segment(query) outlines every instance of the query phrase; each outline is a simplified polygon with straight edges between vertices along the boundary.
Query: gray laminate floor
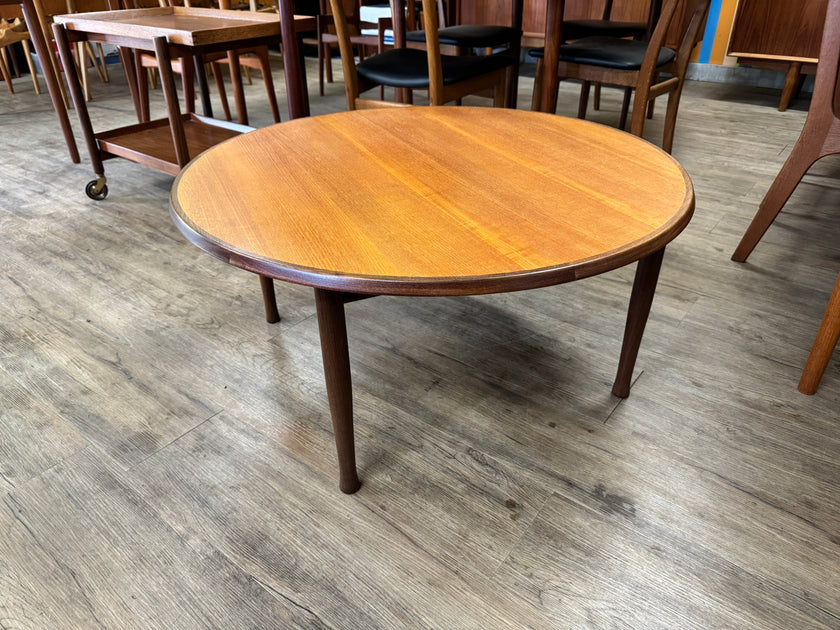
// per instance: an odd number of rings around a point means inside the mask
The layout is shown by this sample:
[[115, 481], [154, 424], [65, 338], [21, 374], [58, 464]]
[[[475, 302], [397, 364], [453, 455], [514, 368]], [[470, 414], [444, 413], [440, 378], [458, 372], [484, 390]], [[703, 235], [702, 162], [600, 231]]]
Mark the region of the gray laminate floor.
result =
[[[352, 497], [339, 494], [311, 289], [279, 284], [280, 324], [264, 323], [257, 278], [217, 261], [186, 242], [170, 222], [167, 203], [172, 178], [121, 160], [106, 163], [111, 196], [100, 204], [86, 199], [82, 188], [92, 175], [88, 158], [71, 165], [47, 95], [37, 97], [24, 77], [13, 95], [0, 91], [0, 629], [168, 628], [431, 628], [840, 629], [840, 356], [835, 355], [816, 397], [802, 396], [795, 388], [840, 265], [840, 162], [828, 158], [814, 167], [746, 265], [729, 257], [802, 127], [808, 102], [777, 112], [778, 93], [730, 85], [689, 83], [683, 98], [674, 151], [697, 185], [697, 214], [685, 232], [669, 247], [629, 399], [610, 396], [633, 271], [631, 267], [566, 286], [508, 295], [431, 299], [381, 298], [350, 304], [347, 309], [354, 380], [361, 491]], [[109, 86], [94, 80], [90, 110], [98, 130], [133, 121], [124, 78], [116, 68]], [[343, 85], [333, 84], [323, 99], [312, 86], [314, 113], [344, 110]], [[253, 123], [269, 123], [261, 82], [256, 78], [248, 96]], [[613, 90], [592, 119], [615, 125], [619, 101]], [[576, 86], [561, 90], [560, 113], [576, 112]], [[658, 142], [664, 105], [659, 105], [647, 137]], [[522, 79], [523, 107], [530, 98], [531, 80]]]

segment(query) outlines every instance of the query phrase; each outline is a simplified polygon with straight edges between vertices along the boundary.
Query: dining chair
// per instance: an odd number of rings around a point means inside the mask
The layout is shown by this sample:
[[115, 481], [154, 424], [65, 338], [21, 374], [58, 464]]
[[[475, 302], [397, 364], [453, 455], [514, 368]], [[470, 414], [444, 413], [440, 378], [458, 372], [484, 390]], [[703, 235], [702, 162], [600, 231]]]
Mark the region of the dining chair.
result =
[[[626, 21], [612, 19], [614, 4], [614, 0], [605, 0], [601, 17], [593, 19], [589, 18], [563, 20], [563, 37], [566, 42], [582, 39], [588, 37], [607, 37], [630, 38], [636, 40], [646, 40], [652, 32], [659, 13], [656, 2], [661, 4], [661, 0], [651, 0], [648, 10], [649, 16], [648, 21]], [[624, 87], [624, 99], [622, 107], [622, 120], [620, 127], [625, 127], [632, 89]], [[597, 81], [594, 85], [593, 104], [593, 110], [599, 110], [602, 84]], [[648, 118], [652, 117], [652, 108], [648, 109]]]
[[[316, 36], [303, 38], [303, 43], [316, 46], [318, 62], [319, 96], [324, 96], [325, 83], [333, 83], [332, 62], [333, 49], [338, 46], [338, 37], [335, 31], [335, 22], [329, 0], [319, 0], [319, 12], [316, 18]], [[373, 52], [380, 53], [386, 49], [386, 32], [393, 29], [389, 10], [388, 17], [379, 17], [375, 23], [361, 19], [362, 0], [354, 0], [352, 11], [348, 14], [345, 7], [344, 14], [347, 19], [352, 44], [356, 49], [360, 61]]]
[[815, 393], [840, 337], [840, 275], [835, 285], [808, 359], [799, 383], [798, 388], [802, 393], [810, 395]]
[[732, 256], [733, 261], [744, 262], [778, 215], [805, 174], [816, 161], [826, 156], [840, 153], [840, 8], [840, 0], [829, 0], [825, 19], [818, 65], [811, 102], [803, 128], [787, 159], [768, 190], [749, 226]]
[[0, 19], [0, 73], [7, 84], [10, 93], [14, 94], [14, 90], [7, 51], [8, 47], [16, 43], [21, 43], [34, 87], [37, 94], [41, 92], [34, 65], [29, 44], [30, 36], [25, 26], [19, 17], [10, 22], [4, 19]]
[[[561, 79], [577, 79], [583, 82], [577, 116], [584, 119], [587, 109], [590, 84], [597, 82], [635, 89], [630, 133], [642, 137], [648, 104], [661, 95], [668, 94], [668, 102], [665, 116], [662, 149], [671, 152], [680, 98], [691, 53], [701, 38], [709, 10], [710, 0], [687, 0], [683, 1], [684, 13], [678, 10], [681, 0], [666, 0], [656, 25], [647, 42], [615, 37], [587, 37], [560, 45], [558, 69], [547, 69], [541, 62], [543, 50], [538, 48], [528, 53], [538, 61], [532, 108], [536, 109], [543, 73], [555, 71]], [[674, 20], [681, 17], [676, 49], [667, 48], [665, 41]], [[622, 111], [621, 128], [626, 121], [627, 112]]]
[[[510, 25], [468, 24], [446, 25], [443, 0], [436, 0], [436, 9], [440, 26], [438, 30], [438, 39], [441, 47], [451, 48], [455, 55], [465, 55], [484, 50], [491, 54], [499, 54], [498, 51], [513, 58], [517, 62], [509, 66], [506, 79], [506, 107], [515, 108], [517, 103], [519, 68], [519, 61], [521, 53], [523, 9], [524, 0], [511, 0]], [[426, 44], [426, 34], [425, 30], [412, 30], [406, 33], [407, 44]]]
[[[239, 65], [247, 71], [252, 68], [260, 71], [268, 99], [269, 105], [275, 124], [281, 121], [271, 69], [268, 46], [258, 46], [205, 57], [204, 61], [210, 64], [221, 102], [225, 119], [229, 121], [232, 119], [221, 72], [221, 65], [227, 65], [232, 71], [232, 82], [241, 81], [241, 77], [234, 77], [235, 70], [230, 66], [235, 54]], [[248, 124], [247, 110], [240, 90], [235, 90], [237, 116], [239, 124]], [[273, 4], [267, 9], [261, 8], [255, 0], [250, 0], [248, 9], [255, 12], [267, 10], [277, 12]], [[231, 4], [230, 0], [219, 0], [219, 9], [231, 9]]]
[[[336, 23], [349, 110], [407, 104], [411, 103], [411, 91], [416, 89], [429, 90], [430, 105], [442, 105], [470, 94], [491, 93], [496, 106], [504, 106], [507, 69], [516, 61], [508, 55], [464, 56], [441, 55], [438, 37], [438, 17], [434, 0], [423, 0], [423, 16], [427, 39], [426, 50], [405, 47], [405, 16], [403, 0], [390, 0], [394, 22], [394, 48], [369, 57], [356, 64], [346, 19], [341, 8], [340, 0], [330, 0]], [[389, 103], [360, 97], [361, 93], [380, 85], [396, 88], [403, 97], [398, 96], [399, 103]]]

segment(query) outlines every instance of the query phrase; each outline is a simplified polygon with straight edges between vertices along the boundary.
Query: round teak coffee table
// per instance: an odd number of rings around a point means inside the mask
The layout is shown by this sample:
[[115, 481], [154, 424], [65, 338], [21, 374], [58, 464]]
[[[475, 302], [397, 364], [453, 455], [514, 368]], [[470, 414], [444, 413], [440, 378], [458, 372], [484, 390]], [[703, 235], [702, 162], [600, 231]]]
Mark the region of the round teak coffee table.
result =
[[598, 124], [546, 114], [502, 109], [455, 107], [418, 107], [356, 111], [295, 120], [250, 132], [212, 148], [191, 162], [176, 178], [171, 195], [172, 216], [179, 229], [194, 244], [220, 259], [263, 276], [314, 287], [328, 396], [338, 453], [341, 491], [352, 493], [360, 486], [355, 465], [351, 380], [343, 304], [374, 295], [439, 296], [509, 292], [561, 284], [638, 262], [613, 394], [626, 397], [666, 246], [689, 222], [694, 206], [694, 189], [684, 169], [666, 153], [635, 136]]

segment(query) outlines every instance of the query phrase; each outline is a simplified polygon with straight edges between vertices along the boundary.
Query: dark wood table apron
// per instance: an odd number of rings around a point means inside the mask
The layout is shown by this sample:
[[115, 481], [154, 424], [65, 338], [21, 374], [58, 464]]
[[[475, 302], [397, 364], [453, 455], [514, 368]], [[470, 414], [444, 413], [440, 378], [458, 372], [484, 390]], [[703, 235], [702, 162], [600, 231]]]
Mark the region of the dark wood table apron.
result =
[[352, 394], [344, 303], [373, 295], [450, 296], [508, 292], [550, 286], [592, 276], [638, 261], [613, 394], [626, 398], [666, 245], [687, 225], [694, 208], [693, 186], [681, 165], [660, 149], [636, 137], [602, 125], [540, 113], [491, 108], [417, 107], [357, 111], [302, 119], [250, 132], [214, 147], [191, 162], [176, 179], [171, 194], [171, 214], [180, 231], [194, 244], [224, 261], [263, 276], [314, 287], [328, 396], [338, 453], [341, 490], [350, 494], [359, 488], [354, 452]]

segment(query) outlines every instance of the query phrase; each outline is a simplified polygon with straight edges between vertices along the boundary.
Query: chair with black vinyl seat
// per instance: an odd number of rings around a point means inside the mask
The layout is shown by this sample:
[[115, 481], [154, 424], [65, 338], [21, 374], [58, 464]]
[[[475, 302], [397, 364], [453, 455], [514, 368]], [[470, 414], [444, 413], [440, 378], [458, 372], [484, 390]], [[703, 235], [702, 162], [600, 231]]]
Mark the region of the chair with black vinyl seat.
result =
[[[613, 0], [605, 0], [601, 19], [572, 19], [563, 21], [563, 38], [567, 42], [590, 37], [606, 37], [629, 38], [637, 40], [646, 40], [655, 25], [655, 19], [659, 15], [651, 15], [652, 21], [644, 22], [613, 20], [612, 16], [614, 4]], [[620, 127], [624, 129], [632, 91], [631, 88], [625, 88]], [[596, 83], [593, 100], [593, 109], [600, 110], [601, 83]], [[649, 118], [653, 112], [649, 110]], [[585, 85], [583, 89], [589, 89]]]
[[572, 19], [563, 21], [563, 36], [565, 41], [571, 41], [588, 37], [600, 36], [639, 39], [644, 39], [648, 35], [649, 27], [648, 22], [621, 21], [612, 20], [613, 0], [606, 0], [601, 19]]
[[[523, 8], [524, 0], [512, 0], [511, 7], [510, 25], [461, 24], [445, 26], [445, 14], [442, 0], [436, 0], [436, 9], [440, 26], [438, 30], [438, 39], [441, 46], [450, 48], [455, 50], [456, 55], [470, 54], [477, 50], [495, 51], [502, 48], [502, 53], [515, 59], [516, 63], [509, 66], [506, 85], [506, 107], [516, 108], [519, 71], [519, 60], [521, 51]], [[406, 33], [406, 42], [411, 43], [426, 43], [426, 30], [414, 30]]]
[[[528, 54], [538, 59], [537, 80], [534, 91], [535, 96], [540, 93], [538, 87], [543, 72], [557, 72], [560, 79], [580, 79], [584, 84], [579, 103], [578, 117], [584, 119], [588, 103], [589, 83], [600, 83], [635, 89], [630, 132], [638, 136], [643, 136], [647, 104], [665, 93], [669, 95], [665, 118], [662, 149], [671, 152], [680, 97], [691, 52], [701, 38], [708, 13], [710, 0], [684, 0], [685, 13], [678, 11], [679, 0], [666, 0], [655, 28], [647, 42], [615, 37], [587, 37], [561, 45], [557, 69], [545, 68], [541, 62], [542, 50], [535, 50]], [[676, 50], [666, 47], [665, 40], [671, 25], [678, 15], [682, 17]]]
[[504, 105], [507, 70], [516, 61], [513, 57], [502, 55], [474, 56], [459, 56], [441, 55], [438, 37], [438, 17], [433, 0], [423, 0], [424, 25], [428, 36], [426, 50], [405, 48], [404, 12], [402, 0], [391, 0], [394, 23], [395, 48], [368, 57], [356, 64], [346, 19], [341, 10], [340, 0], [331, 0], [338, 35], [349, 110], [396, 105], [388, 102], [362, 98], [360, 93], [381, 85], [408, 92], [409, 96], [401, 105], [411, 101], [410, 94], [414, 89], [428, 90], [431, 105], [442, 105], [470, 94], [491, 93], [496, 107]]
[[[372, 52], [382, 53], [386, 48], [385, 32], [392, 29], [390, 10], [387, 17], [379, 17], [375, 23], [362, 20], [362, 0], [354, 0], [353, 10], [349, 15], [345, 10], [345, 15], [351, 32], [350, 37], [351, 43], [356, 47], [360, 60]], [[338, 44], [338, 39], [334, 27], [334, 20], [328, 0], [319, 0], [319, 13], [316, 17], [316, 28], [315, 37], [305, 37], [302, 42], [316, 46], [318, 57], [319, 94], [323, 97], [325, 83], [333, 83], [332, 68], [332, 51]]]

